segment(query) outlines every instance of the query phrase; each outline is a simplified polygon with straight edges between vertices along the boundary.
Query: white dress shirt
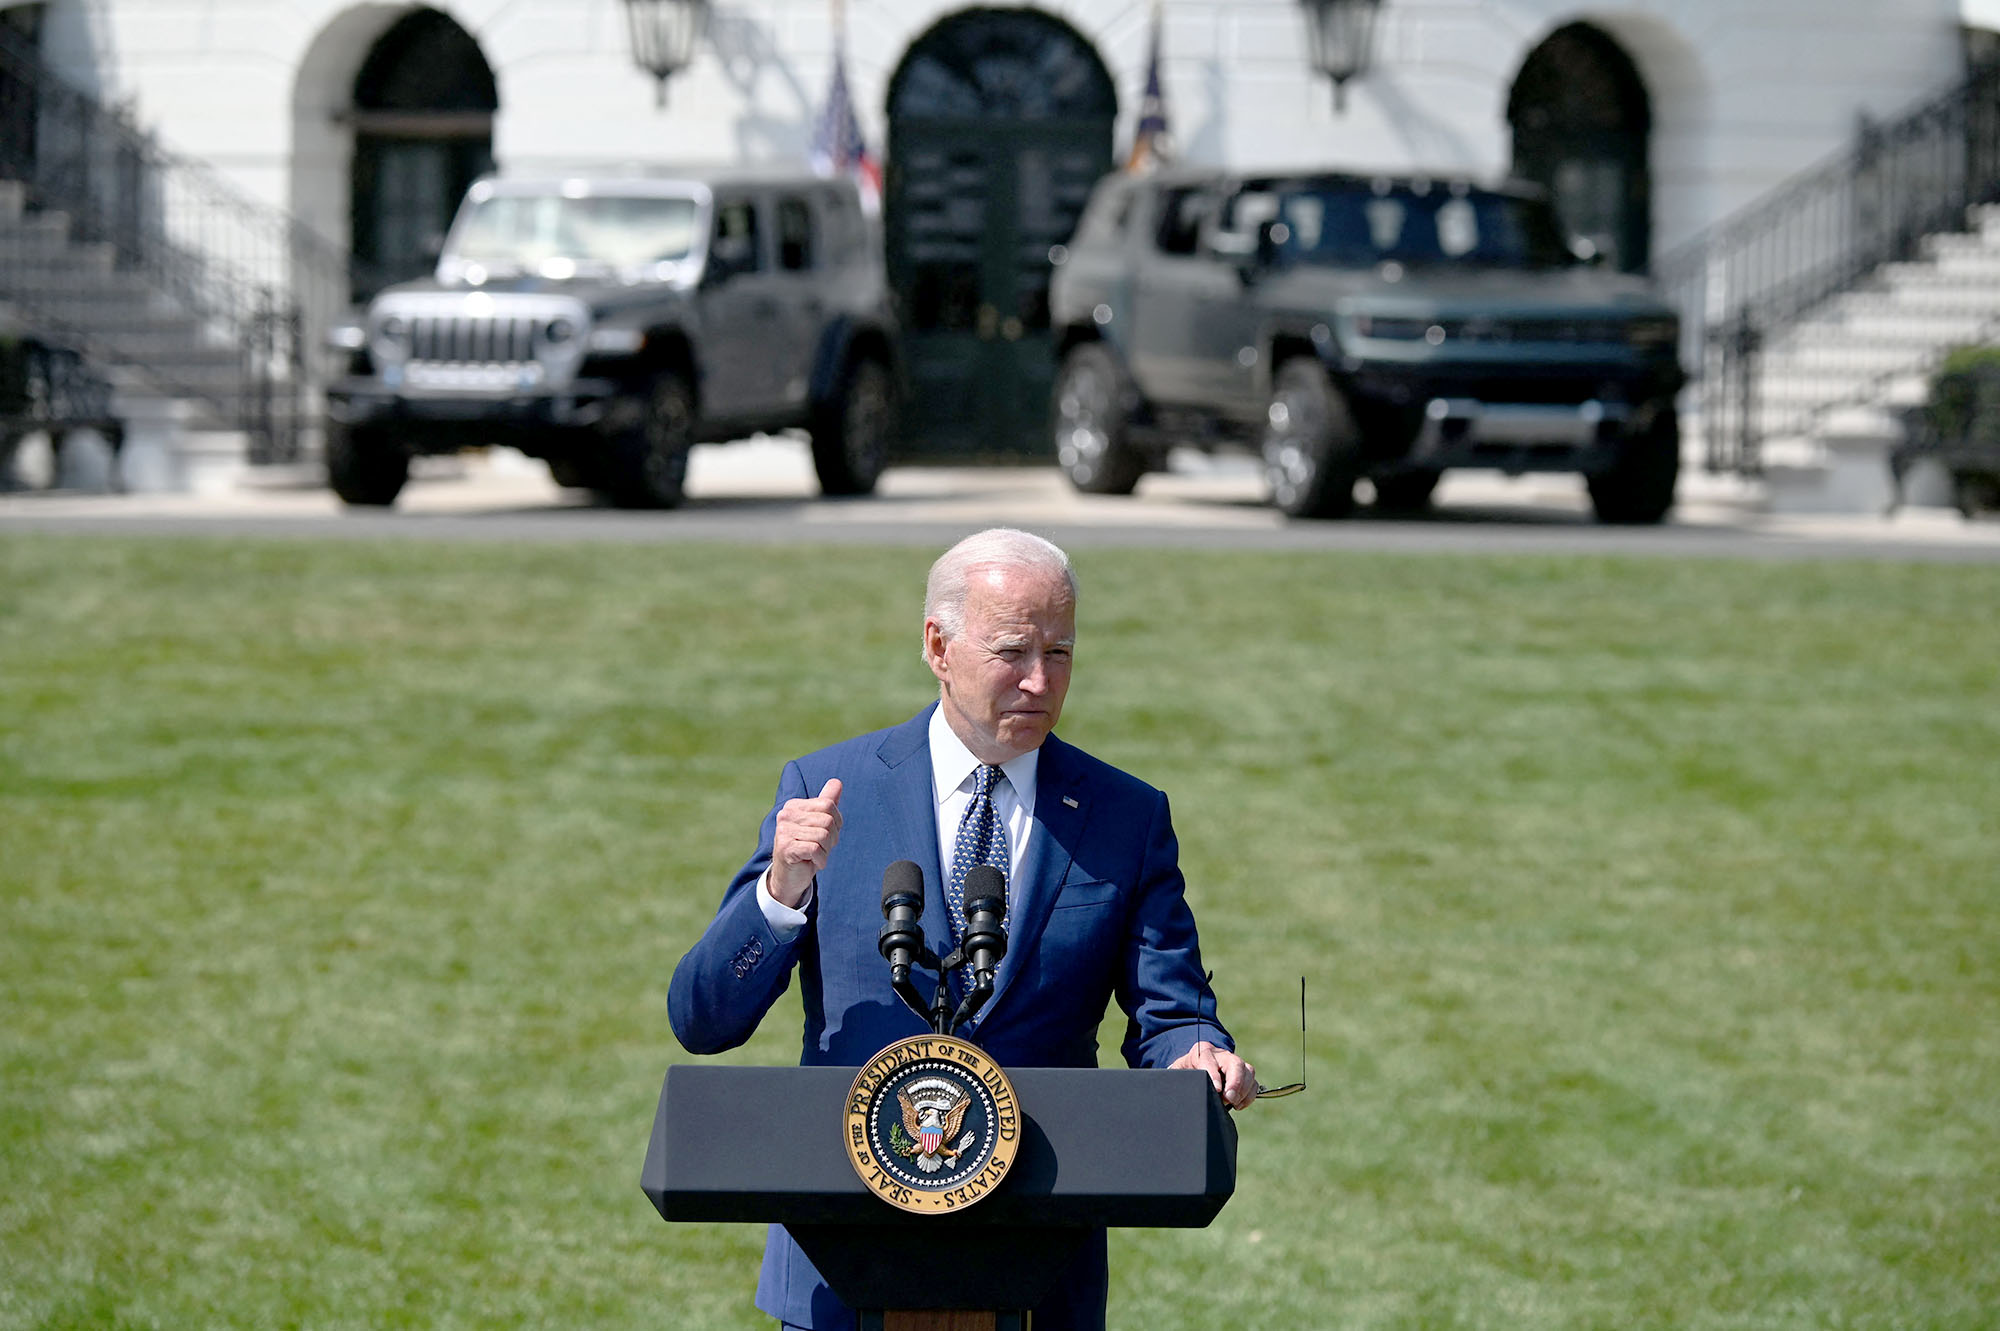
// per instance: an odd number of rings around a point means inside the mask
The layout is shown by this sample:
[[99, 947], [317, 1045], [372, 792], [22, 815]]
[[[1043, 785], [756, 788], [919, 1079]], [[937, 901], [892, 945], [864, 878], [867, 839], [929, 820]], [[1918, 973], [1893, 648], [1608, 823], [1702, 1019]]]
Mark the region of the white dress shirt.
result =
[[[960, 825], [972, 795], [976, 770], [981, 764], [951, 729], [941, 707], [932, 713], [928, 735], [942, 872], [949, 876]], [[999, 765], [1005, 780], [994, 784], [991, 794], [997, 816], [1007, 832], [1010, 856], [1007, 876], [1010, 904], [1014, 895], [1011, 885], [1018, 879], [1032, 831], [1039, 753], [1039, 747]]]
[[[928, 734], [940, 866], [949, 875], [958, 831], [974, 787], [974, 775], [980, 763], [949, 726], [941, 706], [932, 712]], [[1008, 900], [1010, 909], [1015, 896], [1012, 884], [1019, 878], [1034, 827], [1033, 816], [1039, 758], [1039, 747], [999, 765], [1005, 780], [994, 784], [991, 794], [997, 815], [1007, 831], [1010, 855]], [[780, 943], [791, 940], [804, 928], [813, 895], [811, 887], [796, 909], [779, 902], [768, 891], [768, 868], [756, 887], [759, 908]], [[944, 884], [927, 884], [927, 891], [943, 892]]]

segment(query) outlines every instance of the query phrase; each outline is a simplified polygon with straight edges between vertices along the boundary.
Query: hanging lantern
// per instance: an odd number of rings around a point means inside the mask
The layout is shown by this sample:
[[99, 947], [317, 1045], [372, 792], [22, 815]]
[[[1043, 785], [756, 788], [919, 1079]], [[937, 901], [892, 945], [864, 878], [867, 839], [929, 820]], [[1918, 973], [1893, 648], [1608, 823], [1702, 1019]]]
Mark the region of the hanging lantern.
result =
[[656, 80], [656, 107], [665, 108], [667, 80], [690, 62], [696, 45], [707, 23], [709, 0], [622, 0], [627, 16], [631, 56], [636, 65]]
[[1335, 113], [1345, 113], [1344, 89], [1347, 82], [1365, 75], [1372, 64], [1376, 21], [1384, 0], [1301, 0], [1307, 16], [1310, 55], [1314, 69], [1333, 80]]

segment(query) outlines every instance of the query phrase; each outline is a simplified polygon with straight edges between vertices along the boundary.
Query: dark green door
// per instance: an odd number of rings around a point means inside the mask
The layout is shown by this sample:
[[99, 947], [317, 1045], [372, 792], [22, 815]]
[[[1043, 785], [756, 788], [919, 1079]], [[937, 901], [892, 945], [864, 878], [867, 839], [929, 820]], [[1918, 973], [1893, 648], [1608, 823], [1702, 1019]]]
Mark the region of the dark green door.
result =
[[395, 21], [374, 44], [355, 79], [351, 117], [356, 135], [351, 180], [351, 296], [360, 303], [384, 286], [428, 273], [462, 196], [476, 177], [492, 169], [492, 125], [498, 102], [494, 78], [475, 40], [448, 16], [434, 9], [416, 8]]
[[1645, 271], [1650, 259], [1649, 97], [1635, 65], [1615, 40], [1589, 24], [1575, 23], [1556, 30], [1527, 57], [1511, 91], [1508, 114], [1513, 133], [1514, 177], [1545, 186], [1567, 232], [1590, 241], [1612, 266], [1631, 272]]
[[491, 168], [490, 139], [417, 137], [358, 133], [352, 167], [353, 188], [352, 247], [355, 299], [365, 299], [385, 285], [430, 274], [461, 199], [471, 184]]
[[1054, 456], [1046, 418], [1055, 362], [1047, 308], [1052, 248], [1069, 240], [1091, 186], [1112, 165], [1111, 130], [1115, 104], [1108, 76], [1085, 41], [1061, 21], [1031, 10], [984, 11], [954, 15], [917, 41], [892, 82], [884, 225], [888, 267], [902, 325], [910, 392], [901, 455], [917, 459], [1044, 460]]

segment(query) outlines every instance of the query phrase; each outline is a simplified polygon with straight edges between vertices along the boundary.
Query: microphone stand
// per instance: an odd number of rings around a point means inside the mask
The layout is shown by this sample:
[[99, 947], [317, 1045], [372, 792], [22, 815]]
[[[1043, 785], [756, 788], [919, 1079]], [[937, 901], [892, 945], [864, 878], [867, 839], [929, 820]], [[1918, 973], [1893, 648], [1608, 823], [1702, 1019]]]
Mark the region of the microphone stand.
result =
[[927, 1004], [912, 980], [906, 977], [892, 981], [892, 987], [910, 1011], [926, 1023], [933, 1035], [953, 1035], [974, 1017], [993, 993], [992, 972], [975, 970], [972, 988], [954, 1009], [951, 1002], [949, 976], [971, 964], [962, 947], [940, 959], [930, 947], [926, 946], [912, 955], [912, 965], [936, 969], [938, 977], [932, 998]]
[[973, 1018], [991, 996], [993, 989], [993, 979], [991, 970], [973, 969], [973, 984], [956, 1009], [950, 1013], [948, 1029], [945, 1024], [950, 992], [944, 978], [949, 970], [963, 969], [971, 963], [964, 955], [964, 948], [956, 949], [942, 964], [934, 1022], [936, 1033], [953, 1035]]
[[[934, 1034], [945, 1034], [938, 1003], [928, 1004], [906, 972], [901, 978], [892, 978], [892, 987], [910, 1011], [929, 1026]], [[946, 993], [943, 964], [928, 944], [913, 952], [911, 959], [913, 969], [919, 966], [938, 969], [939, 976], [937, 995]], [[954, 951], [953, 960], [958, 957]]]

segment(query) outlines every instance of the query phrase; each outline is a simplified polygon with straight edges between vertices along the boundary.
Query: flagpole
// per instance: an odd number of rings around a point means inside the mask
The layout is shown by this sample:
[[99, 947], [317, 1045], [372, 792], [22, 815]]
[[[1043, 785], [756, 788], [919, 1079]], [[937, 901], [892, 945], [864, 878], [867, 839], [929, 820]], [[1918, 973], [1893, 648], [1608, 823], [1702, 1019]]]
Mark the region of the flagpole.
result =
[[1146, 61], [1146, 80], [1140, 108], [1140, 114], [1124, 169], [1128, 174], [1154, 169], [1163, 163], [1170, 154], [1171, 145], [1165, 140], [1168, 133], [1166, 101], [1160, 67], [1162, 54], [1163, 0], [1152, 0]]
[[817, 171], [828, 176], [854, 175], [859, 179], [863, 209], [873, 215], [878, 207], [882, 181], [880, 163], [869, 151], [853, 109], [845, 75], [845, 46], [846, 8], [844, 0], [829, 0], [829, 15], [833, 33], [833, 55], [826, 98], [816, 122], [810, 153]]

